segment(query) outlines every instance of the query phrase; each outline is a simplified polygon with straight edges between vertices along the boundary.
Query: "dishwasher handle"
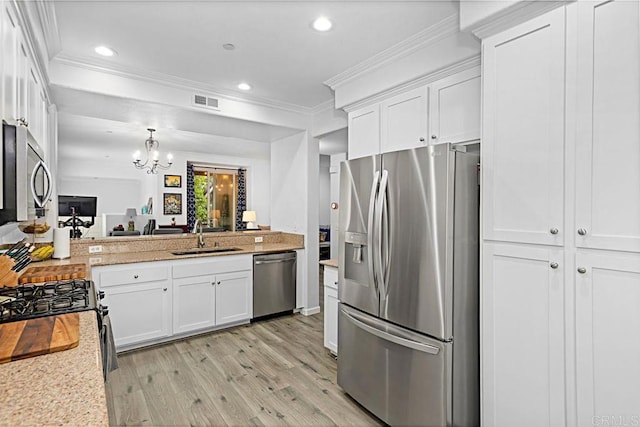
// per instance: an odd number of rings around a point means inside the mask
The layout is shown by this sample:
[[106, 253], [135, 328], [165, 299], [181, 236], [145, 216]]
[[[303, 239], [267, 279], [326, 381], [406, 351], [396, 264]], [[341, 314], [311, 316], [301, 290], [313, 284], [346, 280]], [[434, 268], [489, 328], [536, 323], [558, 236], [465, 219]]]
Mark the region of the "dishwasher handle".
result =
[[297, 260], [296, 259], [296, 257], [290, 257], [292, 258], [278, 259], [276, 260], [254, 261], [255, 266], [256, 265], [269, 264], [286, 262], [293, 261]]

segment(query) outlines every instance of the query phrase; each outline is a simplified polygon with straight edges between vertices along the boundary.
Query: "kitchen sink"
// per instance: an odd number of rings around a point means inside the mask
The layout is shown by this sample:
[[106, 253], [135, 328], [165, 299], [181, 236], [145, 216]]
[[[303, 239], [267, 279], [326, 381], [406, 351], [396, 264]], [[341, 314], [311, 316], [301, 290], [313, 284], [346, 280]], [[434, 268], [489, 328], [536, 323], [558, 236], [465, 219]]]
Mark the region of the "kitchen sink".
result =
[[215, 247], [213, 248], [204, 248], [192, 249], [170, 252], [174, 255], [195, 255], [199, 254], [218, 253], [230, 252], [239, 251], [243, 249], [232, 247]]

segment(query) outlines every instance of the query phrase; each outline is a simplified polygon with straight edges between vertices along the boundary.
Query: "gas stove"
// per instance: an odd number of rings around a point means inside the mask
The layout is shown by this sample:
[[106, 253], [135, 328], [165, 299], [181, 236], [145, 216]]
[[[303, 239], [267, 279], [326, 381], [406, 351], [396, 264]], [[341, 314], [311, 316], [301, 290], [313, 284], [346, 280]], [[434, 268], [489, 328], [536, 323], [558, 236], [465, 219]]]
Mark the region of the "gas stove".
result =
[[102, 307], [98, 301], [104, 297], [104, 292], [96, 293], [93, 281], [84, 279], [72, 279], [36, 284], [24, 284], [13, 287], [0, 287], [0, 323], [31, 319], [40, 317], [91, 310], [96, 310], [101, 316], [106, 314], [106, 307]]

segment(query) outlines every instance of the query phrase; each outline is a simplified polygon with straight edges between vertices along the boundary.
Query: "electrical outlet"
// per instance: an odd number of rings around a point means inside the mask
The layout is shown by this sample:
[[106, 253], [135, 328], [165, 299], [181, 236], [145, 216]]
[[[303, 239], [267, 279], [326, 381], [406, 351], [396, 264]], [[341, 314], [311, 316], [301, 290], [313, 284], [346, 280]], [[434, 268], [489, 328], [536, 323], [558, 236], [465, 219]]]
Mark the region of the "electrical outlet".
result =
[[90, 257], [89, 259], [89, 263], [90, 265], [94, 265], [102, 262], [102, 258], [100, 257]]
[[261, 236], [257, 237], [254, 238], [255, 243], [262, 243], [263, 241], [263, 237]]
[[98, 253], [102, 253], [103, 249], [102, 245], [97, 245], [93, 246], [89, 246], [89, 253], [92, 254]]

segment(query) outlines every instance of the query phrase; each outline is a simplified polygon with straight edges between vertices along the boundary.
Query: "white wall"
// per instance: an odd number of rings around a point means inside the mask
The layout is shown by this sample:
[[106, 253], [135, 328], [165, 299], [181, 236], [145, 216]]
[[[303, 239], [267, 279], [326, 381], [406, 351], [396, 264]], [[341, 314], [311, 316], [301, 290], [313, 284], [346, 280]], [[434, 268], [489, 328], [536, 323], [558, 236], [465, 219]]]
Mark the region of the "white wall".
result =
[[319, 311], [318, 262], [319, 258], [318, 237], [318, 198], [319, 180], [318, 141], [309, 136], [308, 132], [302, 132], [293, 136], [274, 141], [271, 145], [271, 224], [274, 229], [295, 233], [304, 234], [305, 250], [298, 252], [299, 279], [298, 291], [298, 307], [302, 307], [302, 314], [312, 314]]
[[320, 155], [319, 158], [319, 195], [318, 199], [319, 205], [319, 225], [329, 225], [331, 221], [330, 196], [331, 185], [330, 184], [330, 156]]

